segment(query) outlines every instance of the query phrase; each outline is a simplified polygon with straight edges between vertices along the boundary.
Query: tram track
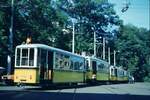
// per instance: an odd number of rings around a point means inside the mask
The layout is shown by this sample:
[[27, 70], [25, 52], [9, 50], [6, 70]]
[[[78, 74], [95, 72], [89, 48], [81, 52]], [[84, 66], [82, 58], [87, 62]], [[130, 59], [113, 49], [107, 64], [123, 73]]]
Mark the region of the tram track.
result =
[[71, 100], [75, 100], [76, 92], [77, 92], [77, 88], [74, 88], [73, 97], [73, 99]]

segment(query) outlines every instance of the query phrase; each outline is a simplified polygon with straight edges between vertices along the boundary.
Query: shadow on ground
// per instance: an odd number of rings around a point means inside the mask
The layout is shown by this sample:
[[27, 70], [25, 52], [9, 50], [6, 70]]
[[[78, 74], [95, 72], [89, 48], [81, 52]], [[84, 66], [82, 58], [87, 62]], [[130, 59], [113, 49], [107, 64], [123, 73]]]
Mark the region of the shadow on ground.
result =
[[145, 95], [132, 95], [126, 94], [122, 95], [114, 94], [102, 94], [86, 93], [75, 93], [75, 90], [74, 93], [70, 93], [58, 92], [60, 91], [56, 92], [39, 92], [23, 91], [8, 91], [4, 90], [6, 91], [0, 91], [0, 99], [3, 100], [117, 100], [115, 99], [120, 100], [150, 100], [150, 94], [149, 96]]

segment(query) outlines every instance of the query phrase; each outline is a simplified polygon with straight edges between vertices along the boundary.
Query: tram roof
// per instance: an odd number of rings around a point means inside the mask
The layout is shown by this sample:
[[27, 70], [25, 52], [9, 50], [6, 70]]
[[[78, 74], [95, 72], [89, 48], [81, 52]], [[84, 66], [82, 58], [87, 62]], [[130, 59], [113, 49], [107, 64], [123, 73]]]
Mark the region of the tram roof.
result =
[[85, 58], [83, 56], [76, 54], [71, 53], [71, 52], [60, 49], [53, 47], [43, 44], [22, 44], [20, 45], [19, 45], [15, 48], [41, 48], [53, 51], [55, 51], [67, 54], [75, 56], [81, 57]]
[[86, 56], [85, 58], [90, 59], [95, 61], [99, 61], [105, 63], [106, 64], [110, 64], [108, 62], [98, 58], [90, 56]]

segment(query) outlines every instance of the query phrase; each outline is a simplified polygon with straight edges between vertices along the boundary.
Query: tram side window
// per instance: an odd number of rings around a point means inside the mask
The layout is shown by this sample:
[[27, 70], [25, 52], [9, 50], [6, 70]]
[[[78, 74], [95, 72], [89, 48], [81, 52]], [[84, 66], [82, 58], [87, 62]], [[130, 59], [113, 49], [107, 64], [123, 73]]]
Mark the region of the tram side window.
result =
[[127, 76], [127, 72], [125, 70], [124, 72], [124, 76]]
[[102, 64], [101, 62], [101, 68], [103, 69], [101, 69], [104, 73], [108, 73], [109, 69], [108, 71], [108, 65], [106, 64]]
[[89, 63], [86, 59], [85, 65], [86, 63], [85, 68], [86, 66], [86, 70], [87, 70], [91, 69], [89, 67]]
[[114, 69], [112, 67], [111, 70], [111, 74], [114, 75], [116, 75], [114, 73]]
[[79, 68], [82, 72], [84, 69], [84, 64], [81, 60], [80, 64], [80, 68]]
[[16, 66], [20, 66], [20, 48], [18, 48], [17, 50], [17, 54], [16, 57], [17, 55], [16, 60]]
[[71, 60], [70, 70], [73, 70], [74, 62]]
[[29, 62], [29, 66], [33, 66], [34, 64], [34, 49], [32, 48], [30, 49]]
[[70, 60], [70, 56], [64, 54], [56, 53], [56, 59], [55, 57], [56, 61], [55, 60], [56, 64], [55, 68], [58, 69], [66, 70], [70, 70], [70, 65], [71, 67]]
[[79, 70], [79, 62], [75, 62], [74, 66], [74, 70]]
[[22, 49], [22, 60], [21, 65], [28, 65], [28, 49]]

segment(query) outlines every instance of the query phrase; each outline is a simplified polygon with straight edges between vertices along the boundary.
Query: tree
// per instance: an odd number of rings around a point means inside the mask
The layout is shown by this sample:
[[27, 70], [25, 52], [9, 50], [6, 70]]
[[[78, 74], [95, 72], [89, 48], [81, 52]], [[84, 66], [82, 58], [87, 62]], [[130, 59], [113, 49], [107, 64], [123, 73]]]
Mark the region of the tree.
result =
[[[14, 29], [13, 34], [14, 32], [14, 39], [13, 37], [14, 42], [13, 47], [13, 56], [15, 50], [14, 50], [16, 46], [22, 44], [26, 39], [29, 34], [32, 38], [32, 43], [41, 43], [46, 44], [52, 46], [59, 47], [60, 44], [56, 42], [62, 38], [58, 36], [62, 33], [62, 29], [66, 20], [63, 14], [58, 11], [51, 6], [51, 1], [49, 0], [19, 0], [17, 1], [15, 0], [14, 5], [15, 10], [14, 11]], [[0, 52], [0, 61], [7, 61], [5, 56], [9, 53], [8, 48], [8, 41], [10, 22], [10, 17], [11, 15], [10, 10], [10, 6], [11, 0], [6, 1], [4, 0], [0, 2], [0, 4], [8, 5], [7, 6], [0, 10]], [[0, 64], [0, 65], [4, 66], [7, 66], [6, 62], [4, 65], [2, 64]]]
[[147, 58], [149, 57], [147, 57], [149, 54], [149, 47], [147, 47], [147, 42], [149, 41], [148, 36], [149, 32], [145, 29], [141, 28], [138, 28], [132, 25], [126, 25], [122, 27], [120, 33], [118, 34], [118, 38], [116, 42], [116, 48], [120, 51], [118, 59], [120, 65], [123, 65], [127, 69], [134, 75], [135, 79], [139, 81], [143, 81], [145, 76], [147, 76], [148, 72], [146, 71], [148, 71], [147, 67], [149, 68], [148, 62], [149, 62]]
[[6, 67], [7, 61], [6, 63], [7, 59], [6, 61], [7, 57], [8, 51], [8, 44], [7, 46], [8, 42], [8, 36], [9, 32], [8, 34], [9, 27], [8, 29], [9, 25], [10, 24], [6, 24], [7, 22], [7, 17], [8, 19], [7, 13], [11, 12], [10, 11], [9, 8], [10, 10], [10, 6], [7, 5], [9, 4], [8, 1], [4, 0], [1, 0], [0, 3], [0, 66]]
[[[92, 46], [93, 40], [93, 35], [94, 31], [96, 32], [96, 36], [97, 38], [101, 37], [105, 37], [112, 41], [114, 37], [114, 33], [115, 35], [117, 31], [114, 31], [117, 29], [113, 27], [118, 27], [120, 22], [119, 18], [116, 14], [113, 8], [113, 5], [108, 3], [104, 0], [99, 0], [95, 1], [91, 0], [71, 0], [71, 2], [68, 1], [70, 0], [63, 0], [62, 2], [60, 1], [59, 5], [60, 9], [61, 9], [67, 13], [69, 17], [74, 18], [77, 20], [76, 27], [76, 31], [77, 37], [79, 41], [76, 41], [76, 46], [75, 51], [76, 49], [79, 53], [80, 52], [84, 51], [89, 52], [92, 50], [93, 53], [93, 44]], [[99, 42], [100, 42], [98, 39], [96, 40]], [[83, 43], [84, 45], [84, 46], [82, 45]]]

